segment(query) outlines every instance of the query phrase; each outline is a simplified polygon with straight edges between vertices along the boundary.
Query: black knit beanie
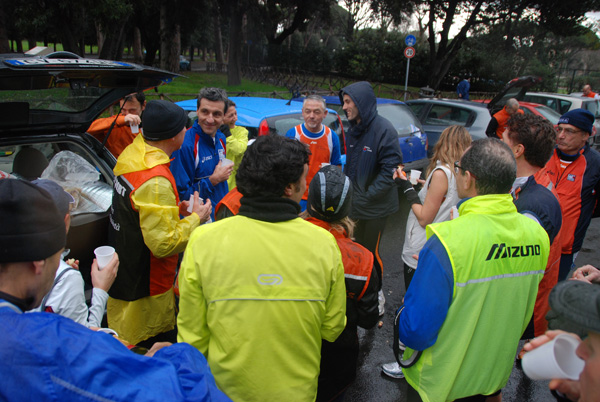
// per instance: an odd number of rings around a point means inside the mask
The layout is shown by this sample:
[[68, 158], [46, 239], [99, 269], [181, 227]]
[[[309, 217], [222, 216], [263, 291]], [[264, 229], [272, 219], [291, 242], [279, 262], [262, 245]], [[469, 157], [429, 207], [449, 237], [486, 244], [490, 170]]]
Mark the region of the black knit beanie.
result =
[[174, 137], [184, 129], [188, 120], [186, 112], [179, 106], [169, 101], [161, 100], [157, 100], [148, 102], [142, 115], [142, 127], [143, 137], [150, 141], [159, 141], [169, 139]]
[[63, 216], [61, 216], [50, 194], [41, 188], [28, 182], [16, 179], [1, 179], [0, 187], [0, 263], [36, 261], [43, 260], [60, 251], [66, 245], [66, 230]]
[[348, 216], [351, 207], [352, 189], [351, 183], [347, 176], [338, 167], [331, 165], [326, 165], [319, 170], [310, 183], [307, 204], [307, 210], [310, 215], [318, 219], [329, 222], [333, 222], [338, 221]]

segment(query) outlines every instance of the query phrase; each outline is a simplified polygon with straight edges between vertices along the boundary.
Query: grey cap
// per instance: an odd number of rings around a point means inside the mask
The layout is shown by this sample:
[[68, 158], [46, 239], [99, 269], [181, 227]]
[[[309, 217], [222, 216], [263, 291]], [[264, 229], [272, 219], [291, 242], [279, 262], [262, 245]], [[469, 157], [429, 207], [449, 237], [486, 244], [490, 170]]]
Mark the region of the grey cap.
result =
[[592, 284], [576, 280], [567, 280], [556, 285], [550, 294], [549, 301], [552, 311], [547, 315], [550, 329], [561, 329], [576, 333], [583, 335], [589, 331], [600, 333], [600, 285]]

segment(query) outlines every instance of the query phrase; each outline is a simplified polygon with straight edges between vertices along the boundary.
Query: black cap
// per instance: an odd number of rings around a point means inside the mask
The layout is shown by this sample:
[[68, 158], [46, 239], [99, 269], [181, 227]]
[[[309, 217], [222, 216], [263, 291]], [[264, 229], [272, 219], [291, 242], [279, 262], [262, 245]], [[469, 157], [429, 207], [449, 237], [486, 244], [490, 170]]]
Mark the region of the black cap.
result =
[[328, 165], [321, 168], [313, 178], [310, 184], [307, 202], [307, 210], [310, 215], [318, 219], [329, 222], [339, 221], [347, 216], [350, 212], [352, 193], [352, 186], [350, 181], [346, 175], [337, 167], [332, 165]]
[[64, 219], [60, 214], [51, 195], [43, 189], [31, 183], [17, 179], [2, 179], [0, 183], [0, 231], [0, 262], [20, 262], [44, 260], [61, 250], [66, 245], [66, 231]]
[[143, 137], [150, 141], [159, 141], [169, 139], [174, 137], [184, 129], [188, 120], [186, 112], [179, 106], [171, 102], [163, 100], [155, 100], [147, 103], [142, 116]]
[[549, 326], [552, 329], [561, 329], [583, 335], [590, 331], [600, 333], [600, 285], [585, 282], [576, 280], [567, 280], [557, 284], [549, 295], [549, 303], [552, 309], [548, 316]]

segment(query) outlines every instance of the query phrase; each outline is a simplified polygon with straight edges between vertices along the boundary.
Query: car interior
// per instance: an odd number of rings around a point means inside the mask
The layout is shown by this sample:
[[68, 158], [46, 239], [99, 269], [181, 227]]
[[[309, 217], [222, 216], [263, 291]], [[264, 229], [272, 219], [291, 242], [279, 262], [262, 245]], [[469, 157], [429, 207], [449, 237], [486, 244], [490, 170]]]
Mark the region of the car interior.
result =
[[[71, 225], [67, 238], [66, 248], [70, 250], [68, 257], [80, 260], [80, 270], [86, 284], [86, 288], [91, 288], [90, 268], [94, 257], [94, 249], [99, 246], [106, 245], [108, 240], [109, 210], [112, 198], [112, 181], [109, 175], [102, 173], [103, 168], [89, 152], [75, 141], [65, 141], [58, 142], [35, 142], [24, 144], [0, 146], [0, 170], [21, 179], [32, 180], [49, 175], [74, 197], [76, 201], [71, 210]], [[83, 164], [87, 164], [88, 171], [95, 171], [97, 180], [83, 184], [79, 182], [73, 182], [69, 185], [71, 179], [78, 178], [82, 171], [80, 167], [70, 169], [63, 164], [53, 165], [52, 160], [58, 155], [67, 155], [75, 154]], [[57, 177], [64, 179], [57, 181]], [[53, 173], [48, 169], [54, 169]]]

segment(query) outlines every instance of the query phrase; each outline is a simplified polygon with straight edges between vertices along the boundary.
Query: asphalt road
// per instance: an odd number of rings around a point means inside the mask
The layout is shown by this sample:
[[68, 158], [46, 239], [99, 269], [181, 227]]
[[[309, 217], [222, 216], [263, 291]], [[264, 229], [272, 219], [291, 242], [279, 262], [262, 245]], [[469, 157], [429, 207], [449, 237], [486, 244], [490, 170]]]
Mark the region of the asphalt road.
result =
[[[393, 317], [404, 293], [401, 253], [404, 238], [406, 218], [408, 214], [408, 205], [402, 205], [400, 211], [390, 217], [380, 245], [380, 252], [384, 265], [384, 291], [386, 298], [386, 310], [381, 328], [376, 327], [367, 331], [359, 329], [361, 349], [357, 379], [346, 394], [345, 402], [366, 402], [370, 401], [385, 402], [406, 402], [407, 382], [403, 379], [391, 379], [381, 373], [381, 365], [394, 360], [391, 343], [393, 339]], [[547, 387], [548, 382], [529, 380], [518, 368], [513, 368], [508, 384], [503, 390], [503, 402], [555, 401]], [[600, 235], [600, 219], [593, 219], [576, 262], [577, 267], [587, 264], [591, 264], [600, 267], [600, 251], [598, 247]]]

